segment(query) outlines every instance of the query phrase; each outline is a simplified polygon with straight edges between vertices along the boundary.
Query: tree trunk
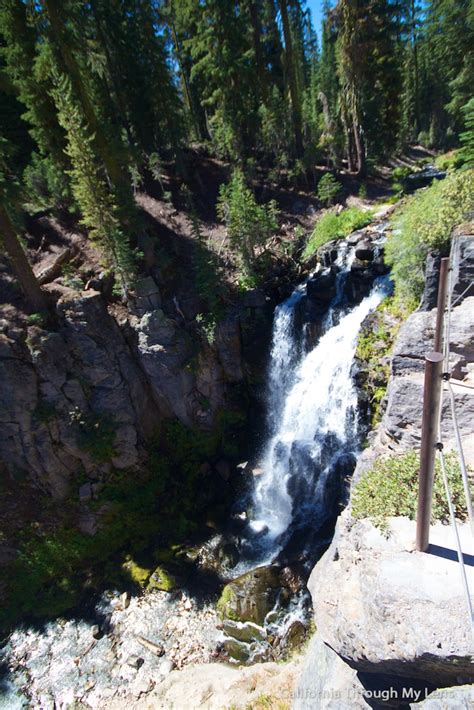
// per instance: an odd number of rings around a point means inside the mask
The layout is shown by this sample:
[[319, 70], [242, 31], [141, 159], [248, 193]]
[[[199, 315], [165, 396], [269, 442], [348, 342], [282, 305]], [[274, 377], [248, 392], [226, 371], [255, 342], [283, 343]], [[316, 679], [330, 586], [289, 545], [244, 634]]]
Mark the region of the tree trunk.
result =
[[292, 113], [294, 132], [296, 153], [298, 157], [303, 154], [301, 115], [299, 101], [295, 69], [294, 56], [291, 33], [286, 0], [279, 0], [285, 46], [285, 62], [288, 79], [289, 90], [292, 107]]
[[252, 27], [252, 37], [259, 82], [262, 93], [262, 97], [263, 103], [266, 103], [268, 95], [268, 90], [266, 72], [263, 57], [261, 41], [261, 28], [259, 19], [257, 3], [253, 0], [250, 0], [249, 5], [249, 11]]
[[25, 254], [9, 216], [4, 207], [0, 205], [0, 236], [6, 251], [10, 259], [13, 269], [23, 291], [30, 305], [34, 312], [45, 310], [48, 304], [45, 293], [42, 290]]
[[366, 159], [364, 142], [361, 133], [361, 128], [358, 122], [354, 119], [353, 126], [353, 131], [355, 146], [357, 162], [357, 175], [361, 177], [365, 176], [366, 172]]

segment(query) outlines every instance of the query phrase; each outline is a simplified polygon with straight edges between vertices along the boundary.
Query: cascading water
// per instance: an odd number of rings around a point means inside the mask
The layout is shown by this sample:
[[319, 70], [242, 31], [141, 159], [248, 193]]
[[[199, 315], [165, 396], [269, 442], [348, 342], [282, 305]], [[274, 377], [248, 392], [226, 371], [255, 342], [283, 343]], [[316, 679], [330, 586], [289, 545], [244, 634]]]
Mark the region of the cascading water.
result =
[[284, 547], [292, 535], [308, 526], [317, 531], [332, 513], [341, 491], [343, 474], [349, 473], [360, 443], [358, 435], [357, 395], [351, 374], [358, 333], [363, 320], [381, 301], [389, 288], [386, 280], [377, 279], [370, 294], [350, 310], [344, 307], [344, 283], [353, 259], [354, 250], [346, 247], [340, 254], [335, 296], [324, 319], [322, 335], [313, 349], [306, 350], [296, 314], [305, 288], [300, 286], [275, 312], [268, 382], [269, 437], [264, 449], [253, 493], [249, 519], [250, 537], [254, 537], [253, 561], [261, 564], [271, 562]]

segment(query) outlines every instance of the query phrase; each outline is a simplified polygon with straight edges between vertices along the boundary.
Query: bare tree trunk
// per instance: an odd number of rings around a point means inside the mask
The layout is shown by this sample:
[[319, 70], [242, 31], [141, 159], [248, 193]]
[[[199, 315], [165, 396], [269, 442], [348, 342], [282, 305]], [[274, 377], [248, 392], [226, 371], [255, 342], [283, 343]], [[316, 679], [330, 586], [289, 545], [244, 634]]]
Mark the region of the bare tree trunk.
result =
[[48, 304], [45, 293], [42, 290], [36, 277], [33, 272], [26, 255], [22, 247], [7, 211], [0, 204], [0, 237], [11, 262], [13, 269], [23, 291], [33, 311], [41, 311], [46, 309]]
[[366, 171], [366, 159], [364, 142], [361, 133], [361, 128], [358, 122], [354, 119], [353, 126], [353, 132], [356, 152], [357, 162], [357, 175], [361, 177], [365, 175]]

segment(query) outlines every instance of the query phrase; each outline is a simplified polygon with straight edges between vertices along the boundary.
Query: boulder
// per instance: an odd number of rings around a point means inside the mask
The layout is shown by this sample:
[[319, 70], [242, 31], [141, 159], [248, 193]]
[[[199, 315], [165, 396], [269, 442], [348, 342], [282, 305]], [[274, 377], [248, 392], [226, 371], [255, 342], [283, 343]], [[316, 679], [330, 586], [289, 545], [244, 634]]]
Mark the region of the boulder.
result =
[[337, 267], [333, 266], [325, 269], [323, 271], [309, 279], [306, 285], [306, 291], [308, 298], [317, 300], [327, 304], [333, 299], [336, 294], [336, 276], [338, 271]]
[[361, 240], [357, 245], [355, 250], [355, 254], [356, 258], [365, 261], [372, 261], [374, 258], [374, 247], [372, 243], [368, 240]]
[[371, 708], [364, 698], [364, 687], [358, 678], [357, 671], [348, 665], [327, 645], [323, 641], [320, 634], [316, 634], [311, 640], [306, 652], [302, 672], [294, 692], [293, 710], [337, 710], [357, 710]]
[[241, 663], [245, 663], [249, 660], [250, 652], [250, 646], [246, 643], [241, 642], [233, 638], [227, 638], [223, 643], [222, 647], [226, 654], [237, 661]]
[[[463, 588], [454, 551], [455, 543], [451, 530], [440, 523], [431, 528], [431, 544], [453, 551], [453, 557], [414, 552], [415, 523], [405, 518], [393, 518], [388, 521], [389, 535], [385, 535], [367, 520], [354, 522], [346, 510], [339, 520], [333, 542], [311, 574], [308, 585], [313, 601], [316, 625], [322, 638], [339, 656], [359, 672], [394, 675], [420, 679], [436, 686], [472, 682], [474, 678], [471, 633], [467, 617]], [[469, 526], [465, 524], [459, 527], [463, 548], [468, 550]]]
[[147, 589], [150, 590], [157, 590], [169, 592], [176, 588], [176, 580], [174, 576], [161, 566], [159, 566], [154, 571], [149, 578]]
[[258, 625], [262, 625], [267, 614], [274, 607], [281, 585], [278, 567], [269, 566], [255, 569], [242, 575], [225, 586], [217, 605], [218, 610], [222, 618], [241, 622], [251, 621]]
[[433, 692], [425, 699], [420, 702], [410, 704], [410, 708], [414, 710], [471, 710], [474, 706], [474, 685], [464, 685], [464, 686], [441, 688]]
[[436, 250], [428, 253], [425, 264], [425, 281], [423, 294], [419, 308], [420, 311], [428, 311], [436, 307], [437, 301], [439, 281], [439, 274], [440, 268], [441, 256], [440, 251]]
[[255, 641], [262, 641], [266, 640], [266, 633], [264, 628], [251, 622], [247, 622], [241, 623], [226, 619], [223, 624], [223, 629], [226, 634], [241, 642], [248, 643]]

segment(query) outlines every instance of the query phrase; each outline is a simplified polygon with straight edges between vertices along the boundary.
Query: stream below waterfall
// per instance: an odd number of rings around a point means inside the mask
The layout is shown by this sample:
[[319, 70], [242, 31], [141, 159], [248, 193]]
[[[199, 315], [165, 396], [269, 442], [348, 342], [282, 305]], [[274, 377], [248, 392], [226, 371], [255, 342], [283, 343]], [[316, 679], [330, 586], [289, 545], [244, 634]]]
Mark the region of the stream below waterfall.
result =
[[[324, 252], [323, 265], [275, 309], [266, 383], [266, 419], [261, 444], [253, 460], [244, 464], [245, 493], [236, 501], [230, 526], [203, 545], [198, 559], [203, 566], [218, 564], [219, 579], [232, 584], [250, 576], [269, 586], [257, 591], [265, 601], [260, 616], [235, 622], [231, 616], [221, 624], [213, 603], [200, 604], [183, 593], [156, 592], [124, 601], [118, 592], [105, 593], [96, 608], [97, 619], [105, 620], [98, 636], [94, 629], [94, 621], [57, 619], [38, 629], [16, 629], [3, 650], [4, 681], [0, 678], [0, 708], [65, 708], [78, 701], [85, 707], [98, 707], [112, 697], [130, 693], [134, 697], [145, 695], [174, 667], [221, 658], [250, 663], [260, 660], [284, 658], [286, 639], [291, 638], [288, 648], [302, 642], [311, 611], [305, 582], [314, 563], [328, 545], [367, 429], [358, 414], [358, 397], [353, 375], [353, 364], [359, 330], [366, 316], [378, 306], [391, 287], [383, 259], [383, 243], [387, 222], [381, 222], [331, 246]], [[138, 636], [162, 645], [163, 657], [144, 648]]]

